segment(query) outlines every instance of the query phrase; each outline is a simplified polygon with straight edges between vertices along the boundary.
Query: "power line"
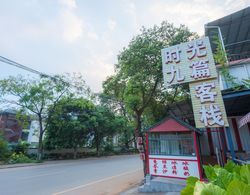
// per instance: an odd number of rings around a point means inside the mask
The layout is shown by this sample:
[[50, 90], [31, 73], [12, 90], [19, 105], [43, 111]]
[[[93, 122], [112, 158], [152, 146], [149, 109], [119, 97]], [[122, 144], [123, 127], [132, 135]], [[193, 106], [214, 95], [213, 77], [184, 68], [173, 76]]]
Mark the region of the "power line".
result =
[[52, 79], [54, 81], [59, 81], [63, 83], [71, 86], [77, 89], [78, 87], [79, 89], [79, 87], [69, 82], [68, 82], [61, 78], [62, 79], [57, 78], [57, 77], [46, 74], [36, 70], [24, 65], [14, 61], [2, 56], [0, 56], [0, 61], [7, 64], [14, 66], [18, 68], [20, 68], [27, 71], [38, 75], [42, 77], [46, 77]]
[[0, 56], [0, 61], [7, 64], [17, 67], [30, 72], [36, 74], [40, 75], [42, 77], [47, 77], [55, 79], [54, 77], [38, 71], [36, 70], [21, 64], [9, 59], [2, 56]]

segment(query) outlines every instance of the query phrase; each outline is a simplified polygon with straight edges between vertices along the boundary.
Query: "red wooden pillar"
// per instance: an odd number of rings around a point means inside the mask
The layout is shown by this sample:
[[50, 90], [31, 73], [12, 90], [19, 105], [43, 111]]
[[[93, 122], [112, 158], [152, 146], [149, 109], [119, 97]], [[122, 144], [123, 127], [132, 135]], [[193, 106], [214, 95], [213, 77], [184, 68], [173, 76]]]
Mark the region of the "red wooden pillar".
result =
[[233, 118], [231, 119], [232, 123], [234, 132], [238, 148], [238, 151], [242, 152], [243, 150], [241, 141], [239, 131], [236, 120], [236, 118]]
[[149, 136], [147, 132], [146, 134], [146, 148], [145, 155], [146, 169], [146, 173], [149, 174]]
[[219, 128], [219, 129], [221, 137], [222, 142], [222, 146], [225, 148], [225, 152], [229, 151], [228, 150], [226, 137], [224, 128], [222, 127]]
[[221, 143], [222, 147], [221, 145], [222, 149], [222, 152], [224, 163], [228, 162], [227, 161], [227, 155], [226, 157], [227, 150], [227, 146], [225, 134], [224, 129], [225, 128], [221, 127], [219, 128], [220, 136]]
[[213, 139], [212, 141], [211, 129], [209, 128], [207, 128], [208, 141], [209, 143], [210, 155], [214, 155], [215, 153], [214, 152]]

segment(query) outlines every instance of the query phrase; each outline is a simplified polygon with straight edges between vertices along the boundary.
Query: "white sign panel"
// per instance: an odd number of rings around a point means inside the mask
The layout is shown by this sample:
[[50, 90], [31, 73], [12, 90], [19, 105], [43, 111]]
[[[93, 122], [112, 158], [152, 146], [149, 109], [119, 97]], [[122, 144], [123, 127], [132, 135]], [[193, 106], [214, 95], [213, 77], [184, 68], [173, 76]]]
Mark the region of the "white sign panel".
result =
[[160, 176], [174, 178], [180, 178], [185, 179], [190, 176], [192, 176], [200, 178], [198, 164], [197, 158], [180, 156], [182, 157], [164, 156], [158, 156], [157, 158], [152, 156], [149, 156], [149, 171], [151, 175], [156, 176]]
[[197, 81], [217, 77], [216, 69], [210, 44], [208, 37], [204, 37], [204, 38], [185, 43], [181, 43], [181, 44], [162, 49], [161, 51], [162, 55], [162, 63], [164, 82], [165, 87], [171, 86], [171, 85], [184, 83]]
[[219, 127], [228, 126], [228, 123], [221, 93], [218, 82], [216, 79], [211, 79], [209, 80], [192, 83], [189, 84], [193, 110], [195, 120], [196, 128], [212, 127]]

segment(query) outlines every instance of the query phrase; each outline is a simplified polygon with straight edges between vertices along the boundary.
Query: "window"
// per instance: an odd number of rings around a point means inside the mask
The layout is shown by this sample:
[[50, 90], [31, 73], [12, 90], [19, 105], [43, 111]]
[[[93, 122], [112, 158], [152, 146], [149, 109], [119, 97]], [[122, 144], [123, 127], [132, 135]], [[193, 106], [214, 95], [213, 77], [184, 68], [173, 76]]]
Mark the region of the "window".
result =
[[[230, 75], [234, 77], [235, 79], [234, 81], [239, 84], [242, 84], [242, 80], [245, 79], [249, 79], [250, 77], [250, 71], [249, 73], [250, 68], [250, 64], [245, 64], [241, 65], [237, 64], [238, 65], [231, 66], [228, 68]], [[221, 89], [227, 89], [233, 87], [232, 84], [233, 83], [228, 82], [221, 73], [221, 71], [219, 71], [220, 77], [219, 75], [220, 80], [221, 84], [220, 82]]]
[[173, 155], [190, 156], [194, 156], [195, 154], [193, 139], [192, 134], [190, 133], [179, 132], [177, 133], [150, 133], [149, 136], [149, 154], [152, 155]]

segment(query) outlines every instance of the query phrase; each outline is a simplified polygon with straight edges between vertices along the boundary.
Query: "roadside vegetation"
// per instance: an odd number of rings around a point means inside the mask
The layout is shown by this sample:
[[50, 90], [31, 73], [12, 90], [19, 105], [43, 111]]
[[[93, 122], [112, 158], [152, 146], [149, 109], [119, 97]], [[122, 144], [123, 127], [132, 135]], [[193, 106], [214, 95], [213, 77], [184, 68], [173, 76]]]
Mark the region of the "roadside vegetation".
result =
[[26, 163], [33, 163], [38, 162], [34, 156], [28, 155], [28, 149], [29, 145], [27, 142], [23, 141], [19, 141], [17, 144], [13, 145], [7, 144], [9, 143], [5, 140], [3, 135], [1, 133], [0, 136], [0, 165], [3, 164], [7, 164]]
[[209, 165], [210, 166], [204, 166], [205, 174], [209, 182], [200, 181], [195, 177], [189, 177], [187, 180], [187, 186], [181, 191], [181, 195], [200, 194], [205, 194], [228, 195], [244, 195], [249, 194], [250, 190], [250, 165], [237, 165], [230, 161], [223, 167], [217, 165], [213, 166]]

